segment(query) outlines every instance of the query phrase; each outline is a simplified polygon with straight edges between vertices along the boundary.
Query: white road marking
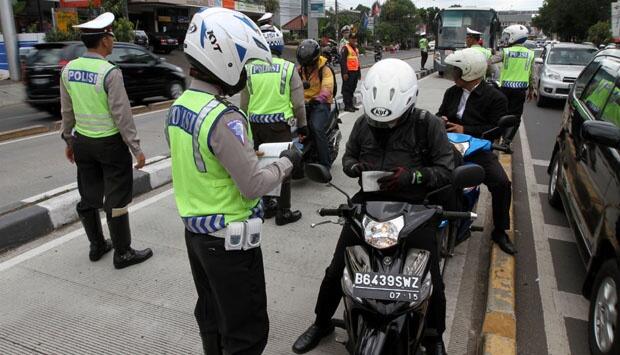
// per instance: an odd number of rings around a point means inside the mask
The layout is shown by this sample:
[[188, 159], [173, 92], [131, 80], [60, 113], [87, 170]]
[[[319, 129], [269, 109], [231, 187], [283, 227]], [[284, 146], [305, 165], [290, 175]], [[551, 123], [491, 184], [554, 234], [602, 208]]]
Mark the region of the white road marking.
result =
[[550, 163], [550, 161], [548, 160], [535, 159], [531, 159], [532, 164], [540, 166], [543, 166], [548, 167]]
[[535, 175], [526, 129], [519, 129], [527, 188], [529, 196], [528, 200], [532, 226], [532, 235], [534, 239], [538, 273], [538, 286], [542, 304], [544, 324], [547, 342], [547, 353], [553, 355], [562, 355], [571, 353], [569, 346], [565, 323], [556, 305], [557, 281], [555, 275], [549, 243], [545, 229], [544, 218]]
[[589, 302], [582, 295], [561, 291], [555, 291], [554, 294], [555, 301], [555, 305], [559, 311], [562, 316], [578, 319], [584, 321], [588, 321], [589, 306]]
[[574, 234], [572, 230], [568, 227], [547, 224], [545, 227], [545, 231], [548, 238], [551, 239], [559, 240], [567, 242], [576, 243]]
[[[0, 273], [15, 266], [23, 262], [33, 258], [45, 252], [72, 240], [84, 233], [83, 227], [63, 236], [50, 241], [46, 243], [0, 263]], [[169, 189], [129, 207], [129, 212], [134, 212], [151, 205], [167, 197], [173, 193], [173, 189]], [[102, 224], [105, 225], [106, 221], [105, 216], [102, 220]]]

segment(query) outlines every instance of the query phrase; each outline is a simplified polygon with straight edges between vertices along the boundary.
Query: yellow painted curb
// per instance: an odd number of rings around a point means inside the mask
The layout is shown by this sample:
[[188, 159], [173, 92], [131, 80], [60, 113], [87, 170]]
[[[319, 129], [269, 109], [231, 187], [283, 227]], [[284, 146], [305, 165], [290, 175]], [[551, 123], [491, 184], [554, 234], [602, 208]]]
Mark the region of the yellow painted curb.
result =
[[42, 125], [36, 125], [27, 127], [8, 131], [0, 132], [0, 141], [3, 141], [23, 137], [32, 135], [37, 134], [49, 132], [51, 130], [47, 127]]
[[516, 343], [514, 339], [507, 338], [497, 335], [489, 334], [484, 337], [484, 342], [482, 352], [483, 355], [516, 355]]

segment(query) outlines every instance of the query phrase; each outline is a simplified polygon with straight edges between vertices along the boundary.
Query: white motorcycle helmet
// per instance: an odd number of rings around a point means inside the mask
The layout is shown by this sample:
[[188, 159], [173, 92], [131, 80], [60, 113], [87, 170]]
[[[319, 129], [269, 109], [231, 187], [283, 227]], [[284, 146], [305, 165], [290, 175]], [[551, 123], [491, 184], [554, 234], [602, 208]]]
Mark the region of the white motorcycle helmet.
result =
[[254, 59], [259, 59], [271, 63], [272, 58], [269, 47], [257, 25], [248, 16], [236, 11], [218, 7], [203, 10], [194, 15], [188, 29], [185, 41], [184, 52], [193, 66], [207, 76], [214, 76], [221, 81], [227, 94], [231, 95], [235, 90], [239, 91], [245, 86], [244, 73], [245, 64]]
[[361, 86], [362, 101], [365, 113], [368, 119], [368, 123], [372, 126], [381, 128], [392, 127], [401, 116], [414, 106], [417, 98], [418, 88], [417, 76], [412, 67], [402, 60], [393, 58], [390, 58], [379, 61], [370, 68]]
[[484, 78], [487, 70], [487, 60], [484, 54], [477, 50], [472, 48], [467, 48], [462, 50], [459, 50], [447, 56], [445, 60], [446, 67], [445, 72], [445, 76], [454, 80], [456, 78], [460, 78], [465, 81], [472, 81], [480, 78]]
[[262, 32], [263, 36], [268, 44], [271, 52], [281, 56], [284, 48], [284, 38], [282, 32], [275, 26], [267, 24], [260, 27]]
[[521, 43], [527, 40], [529, 33], [528, 29], [522, 25], [512, 25], [505, 28], [502, 33], [501, 41], [507, 45], [512, 45], [516, 43]]

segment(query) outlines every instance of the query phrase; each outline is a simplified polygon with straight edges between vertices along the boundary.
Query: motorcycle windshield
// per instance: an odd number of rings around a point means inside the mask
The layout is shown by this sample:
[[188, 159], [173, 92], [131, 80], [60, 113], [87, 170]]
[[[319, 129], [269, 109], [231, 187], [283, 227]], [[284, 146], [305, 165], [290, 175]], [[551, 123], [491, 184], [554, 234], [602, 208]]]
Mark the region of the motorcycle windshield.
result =
[[456, 133], [447, 133], [449, 140], [464, 157], [471, 155], [479, 151], [492, 151], [492, 142], [488, 140], [484, 139], [476, 138], [466, 134]]

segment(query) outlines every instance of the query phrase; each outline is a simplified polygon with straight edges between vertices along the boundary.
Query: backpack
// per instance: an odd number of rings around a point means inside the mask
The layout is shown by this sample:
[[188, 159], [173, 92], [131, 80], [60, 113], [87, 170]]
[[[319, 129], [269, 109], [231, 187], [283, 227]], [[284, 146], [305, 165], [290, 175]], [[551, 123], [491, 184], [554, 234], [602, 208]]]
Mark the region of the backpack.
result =
[[[414, 130], [416, 145], [415, 150], [417, 154], [421, 154], [423, 163], [423, 165], [427, 167], [432, 165], [432, 161], [430, 161], [430, 149], [428, 139], [428, 122], [430, 113], [428, 111], [421, 109], [414, 109]], [[451, 143], [455, 168], [463, 164], [463, 157], [459, 151]]]

